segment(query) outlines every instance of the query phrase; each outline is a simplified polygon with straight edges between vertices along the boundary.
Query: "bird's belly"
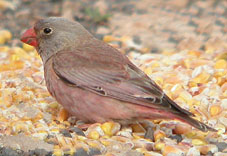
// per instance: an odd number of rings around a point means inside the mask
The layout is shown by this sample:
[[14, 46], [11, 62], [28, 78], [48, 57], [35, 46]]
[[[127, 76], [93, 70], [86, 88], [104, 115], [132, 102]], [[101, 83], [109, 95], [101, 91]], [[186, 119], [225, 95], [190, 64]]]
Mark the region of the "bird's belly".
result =
[[111, 98], [102, 96], [94, 93], [90, 91], [79, 88], [75, 86], [70, 86], [60, 79], [59, 79], [55, 73], [51, 73], [50, 74], [51, 70], [48, 70], [45, 74], [45, 78], [47, 86], [48, 89], [52, 96], [54, 96], [57, 101], [72, 115], [77, 117], [78, 119], [89, 122], [103, 122], [111, 120], [120, 120], [124, 119], [125, 120], [134, 118], [137, 114], [127, 105], [131, 105], [131, 104], [124, 102]]

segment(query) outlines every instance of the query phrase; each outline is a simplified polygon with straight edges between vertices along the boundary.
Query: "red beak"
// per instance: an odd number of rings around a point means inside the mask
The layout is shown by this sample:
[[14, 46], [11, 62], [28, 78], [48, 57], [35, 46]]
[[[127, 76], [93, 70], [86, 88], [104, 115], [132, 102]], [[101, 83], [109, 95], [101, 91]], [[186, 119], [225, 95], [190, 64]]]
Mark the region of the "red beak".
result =
[[28, 29], [26, 32], [24, 32], [21, 38], [21, 41], [32, 46], [37, 47], [38, 46], [37, 37], [36, 39], [36, 34], [33, 28]]

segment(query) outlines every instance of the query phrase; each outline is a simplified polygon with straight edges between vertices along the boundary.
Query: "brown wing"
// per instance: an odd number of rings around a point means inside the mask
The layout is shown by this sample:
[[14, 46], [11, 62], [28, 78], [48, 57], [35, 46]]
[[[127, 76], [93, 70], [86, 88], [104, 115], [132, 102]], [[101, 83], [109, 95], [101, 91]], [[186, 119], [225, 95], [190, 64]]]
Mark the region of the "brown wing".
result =
[[192, 115], [191, 113], [179, 107], [176, 103], [169, 99], [157, 85], [145, 74], [128, 60], [128, 58], [115, 49], [107, 45], [100, 47], [93, 47], [79, 48], [74, 51], [65, 51], [59, 52], [54, 56], [53, 61], [53, 68], [57, 75], [68, 84], [76, 86], [87, 90], [92, 91], [103, 96], [107, 96], [136, 104], [143, 105], [149, 107], [160, 109], [166, 109], [174, 113], [178, 113], [180, 112], [188, 115]]

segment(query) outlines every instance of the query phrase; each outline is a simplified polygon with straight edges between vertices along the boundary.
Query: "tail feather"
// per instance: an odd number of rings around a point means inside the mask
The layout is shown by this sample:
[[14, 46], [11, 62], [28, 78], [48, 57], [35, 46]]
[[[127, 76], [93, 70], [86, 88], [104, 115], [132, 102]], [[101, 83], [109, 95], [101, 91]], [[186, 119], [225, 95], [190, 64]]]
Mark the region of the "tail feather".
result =
[[197, 120], [190, 117], [191, 116], [184, 115], [180, 115], [182, 116], [178, 116], [177, 119], [183, 122], [187, 123], [196, 128], [204, 132], [211, 131], [216, 132], [217, 130], [213, 128], [212, 128], [209, 126]]
[[178, 112], [180, 112], [186, 115], [192, 116], [196, 116], [194, 114], [182, 108], [178, 105], [166, 95], [164, 95], [163, 99], [163, 103], [167, 103], [171, 105], [173, 109], [174, 109]]

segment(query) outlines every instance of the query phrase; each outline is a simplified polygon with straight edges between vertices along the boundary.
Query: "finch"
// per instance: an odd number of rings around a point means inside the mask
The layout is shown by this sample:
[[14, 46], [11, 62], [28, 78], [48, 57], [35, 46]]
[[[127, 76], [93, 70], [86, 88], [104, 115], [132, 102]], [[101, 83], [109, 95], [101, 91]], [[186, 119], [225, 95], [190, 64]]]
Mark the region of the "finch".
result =
[[137, 67], [124, 55], [116, 49], [92, 36], [82, 25], [77, 22], [68, 20], [60, 17], [51, 17], [49, 18], [40, 20], [36, 22], [34, 26], [26, 31], [21, 37], [21, 41], [27, 44], [34, 46], [41, 57], [44, 67], [44, 75], [48, 91], [70, 114], [83, 121], [92, 123], [97, 122], [115, 121], [124, 122], [139, 121], [149, 119], [176, 119], [186, 123], [202, 131], [214, 131], [216, 130], [199, 121], [193, 119], [193, 114], [179, 106], [164, 93], [161, 88], [142, 71]]

